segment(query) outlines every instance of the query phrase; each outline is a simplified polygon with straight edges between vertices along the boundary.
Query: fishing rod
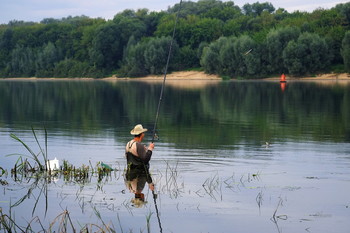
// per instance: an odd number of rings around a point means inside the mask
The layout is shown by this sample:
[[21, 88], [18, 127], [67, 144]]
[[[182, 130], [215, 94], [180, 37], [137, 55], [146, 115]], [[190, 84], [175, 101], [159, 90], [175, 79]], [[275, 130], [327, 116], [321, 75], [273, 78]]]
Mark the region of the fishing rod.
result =
[[174, 26], [172, 36], [171, 43], [170, 43], [168, 55], [166, 64], [164, 72], [164, 76], [162, 85], [159, 99], [158, 104], [155, 121], [153, 131], [152, 140], [151, 142], [153, 143], [156, 136], [156, 128], [159, 117], [160, 108], [163, 96], [164, 89], [165, 85], [166, 78], [169, 64], [172, 50], [173, 45], [175, 36], [177, 23], [178, 23], [179, 13], [181, 9], [182, 5], [182, 0], [180, 0], [179, 7], [178, 11], [177, 12]]
[[158, 222], [160, 230], [160, 233], [164, 232], [163, 231], [161, 224], [159, 213], [158, 206], [156, 201], [157, 197], [157, 193], [156, 195], [153, 189], [152, 191], [153, 199], [154, 199], [154, 203], [156, 211]]
[[[170, 43], [168, 55], [166, 64], [164, 72], [164, 76], [163, 81], [161, 88], [156, 115], [153, 130], [152, 140], [151, 142], [153, 143], [155, 139], [156, 135], [156, 130], [157, 124], [159, 117], [160, 108], [163, 96], [166, 79], [168, 69], [173, 46], [175, 37], [177, 22], [178, 24], [179, 13], [181, 9], [182, 5], [182, 0], [180, 0], [179, 7], [178, 11], [177, 12], [174, 26], [172, 36], [171, 43]], [[155, 207], [159, 226], [160, 230], [160, 233], [162, 233], [163, 230], [161, 224], [158, 207], [156, 200], [157, 199], [157, 195], [153, 189], [152, 192]]]

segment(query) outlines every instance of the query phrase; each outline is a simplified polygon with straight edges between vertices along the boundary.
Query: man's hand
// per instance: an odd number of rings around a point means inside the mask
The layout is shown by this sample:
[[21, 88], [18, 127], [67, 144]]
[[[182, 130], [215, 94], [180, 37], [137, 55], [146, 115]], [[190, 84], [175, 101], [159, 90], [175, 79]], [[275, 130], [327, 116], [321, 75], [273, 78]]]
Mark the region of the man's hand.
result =
[[151, 152], [154, 148], [154, 143], [150, 143], [150, 146], [149, 144], [148, 150], [151, 150]]

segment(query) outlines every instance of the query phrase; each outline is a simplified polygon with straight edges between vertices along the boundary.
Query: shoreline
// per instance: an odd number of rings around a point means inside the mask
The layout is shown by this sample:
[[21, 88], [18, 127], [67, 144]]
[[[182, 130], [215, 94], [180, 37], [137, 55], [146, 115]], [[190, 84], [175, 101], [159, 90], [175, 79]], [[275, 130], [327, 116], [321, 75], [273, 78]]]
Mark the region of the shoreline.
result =
[[[112, 76], [99, 79], [91, 78], [80, 77], [74, 78], [44, 78], [30, 77], [26, 78], [22, 77], [16, 78], [0, 78], [0, 80], [17, 80], [21, 81], [52, 80], [87, 80], [87, 81], [91, 80], [114, 81], [163, 81], [165, 75], [151, 75], [143, 77], [132, 78], [128, 77], [121, 78], [114, 75]], [[207, 74], [202, 71], [177, 71], [166, 75], [166, 80], [175, 80], [177, 81], [182, 80], [186, 81], [190, 80], [201, 81], [209, 81], [207, 80], [216, 81], [222, 81], [222, 78], [218, 75]], [[337, 74], [333, 73], [327, 73], [314, 76], [307, 76], [298, 78], [294, 77], [286, 76], [286, 81], [306, 81], [339, 80], [346, 80], [350, 81], [350, 74], [346, 73], [341, 73]], [[238, 81], [279, 81], [281, 77], [268, 77], [270, 78], [254, 79], [244, 79]], [[236, 79], [230, 79], [233, 80], [238, 80]]]

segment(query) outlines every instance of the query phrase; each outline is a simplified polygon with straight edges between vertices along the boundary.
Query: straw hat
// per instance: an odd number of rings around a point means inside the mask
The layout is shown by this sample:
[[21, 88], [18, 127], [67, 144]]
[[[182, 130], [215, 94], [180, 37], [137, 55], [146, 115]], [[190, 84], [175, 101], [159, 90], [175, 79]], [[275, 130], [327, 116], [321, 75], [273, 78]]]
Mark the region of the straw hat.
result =
[[147, 131], [147, 130], [146, 128], [142, 128], [144, 127], [140, 124], [139, 124], [135, 126], [133, 130], [130, 131], [131, 135], [138, 135]]

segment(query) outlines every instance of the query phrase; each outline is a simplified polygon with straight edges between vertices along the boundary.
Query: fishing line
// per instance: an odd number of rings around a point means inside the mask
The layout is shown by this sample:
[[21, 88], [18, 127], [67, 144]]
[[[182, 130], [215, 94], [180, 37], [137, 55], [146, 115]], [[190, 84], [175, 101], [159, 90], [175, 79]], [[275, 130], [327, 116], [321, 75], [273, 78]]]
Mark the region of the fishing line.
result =
[[179, 8], [176, 15], [176, 18], [174, 26], [173, 31], [171, 42], [169, 48], [169, 50], [166, 64], [165, 68], [163, 81], [162, 85], [159, 99], [158, 104], [155, 121], [153, 130], [152, 143], [153, 143], [156, 136], [156, 128], [159, 117], [160, 108], [162, 100], [165, 84], [167, 73], [168, 68], [172, 50], [173, 45], [175, 36], [177, 23], [178, 23], [179, 13], [181, 9], [182, 4], [182, 0], [180, 0]]

